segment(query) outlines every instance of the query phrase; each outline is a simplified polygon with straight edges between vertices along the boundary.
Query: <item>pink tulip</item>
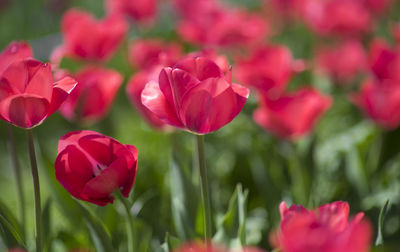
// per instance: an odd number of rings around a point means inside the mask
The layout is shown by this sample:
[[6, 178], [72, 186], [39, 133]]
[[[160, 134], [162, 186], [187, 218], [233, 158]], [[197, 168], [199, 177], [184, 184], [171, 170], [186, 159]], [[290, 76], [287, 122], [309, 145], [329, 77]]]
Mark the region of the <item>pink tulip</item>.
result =
[[261, 95], [260, 99], [259, 108], [254, 112], [253, 117], [256, 123], [258, 124], [266, 130], [284, 138], [295, 139], [299, 138], [308, 133], [312, 130], [319, 119], [330, 107], [332, 103], [332, 99], [323, 95], [317, 91], [312, 89], [303, 89], [296, 92], [287, 94], [282, 96], [277, 99], [272, 99], [267, 96], [269, 95]]
[[236, 84], [232, 84], [230, 70], [227, 76], [224, 76], [220, 68], [212, 61], [203, 57], [189, 57], [180, 61], [173, 67], [167, 67], [161, 70], [158, 81], [150, 81], [145, 87], [142, 93], [142, 103], [160, 119], [165, 123], [173, 126], [191, 131], [198, 134], [206, 134], [217, 130], [230, 122], [240, 113], [249, 94], [249, 89]]
[[179, 59], [182, 53], [182, 49], [180, 45], [175, 43], [165, 43], [159, 40], [151, 39], [149, 40], [137, 40], [132, 43], [130, 47], [129, 54], [129, 59], [132, 65], [141, 69], [148, 69], [158, 65], [169, 66], [175, 64]]
[[120, 15], [126, 15], [130, 17], [135, 21], [146, 22], [151, 21], [155, 17], [157, 5], [157, 0], [106, 0], [106, 8], [109, 13]]
[[279, 46], [270, 45], [266, 46], [260, 47], [252, 51], [249, 57], [237, 59], [237, 68], [235, 76], [241, 83], [265, 92], [269, 92], [277, 95], [284, 91], [291, 77], [297, 69], [296, 66], [298, 62], [293, 60], [290, 50], [284, 46]]
[[62, 19], [62, 32], [64, 40], [64, 46], [65, 54], [68, 56], [90, 61], [107, 60], [111, 57], [123, 39], [127, 32], [129, 27], [125, 20], [120, 15], [111, 15], [102, 20], [97, 20], [90, 14], [84, 11], [73, 9], [65, 13]]
[[317, 51], [316, 60], [316, 66], [318, 70], [330, 76], [335, 79], [338, 84], [346, 84], [354, 80], [357, 74], [367, 70], [368, 66], [368, 62], [366, 54], [364, 49], [362, 45], [359, 41], [355, 40], [348, 40], [332, 47], [328, 47], [322, 48]]
[[34, 59], [28, 58], [28, 59], [17, 61], [12, 64], [4, 71], [0, 77], [0, 119], [8, 122], [16, 126], [27, 129], [32, 128], [42, 123], [45, 119], [56, 111], [69, 95], [76, 85], [76, 81], [68, 77], [54, 83], [50, 66], [48, 63], [44, 64]]
[[365, 112], [369, 117], [375, 121], [380, 125], [385, 128], [389, 129], [393, 129], [397, 128], [400, 124], [400, 83], [397, 81], [387, 80], [380, 82], [379, 81], [367, 80], [363, 85], [359, 93], [352, 97], [353, 102]]
[[371, 240], [371, 227], [368, 221], [363, 219], [364, 213], [359, 213], [351, 220], [349, 220], [349, 205], [345, 202], [339, 201], [323, 205], [314, 210], [308, 210], [300, 205], [292, 205], [289, 209], [284, 201], [280, 205], [281, 221], [280, 230], [275, 236], [274, 242], [276, 247], [280, 248], [284, 252], [307, 252], [311, 251], [320, 252], [368, 252]]
[[400, 81], [400, 50], [390, 47], [384, 40], [380, 39], [376, 39], [371, 43], [370, 50], [370, 66], [372, 71], [379, 80], [384, 80], [389, 79], [393, 80]]
[[70, 120], [79, 120], [83, 122], [89, 122], [89, 123], [100, 120], [105, 117], [111, 106], [113, 101], [117, 94], [118, 90], [122, 84], [123, 78], [117, 71], [98, 67], [92, 67], [90, 66], [85, 68], [76, 74], [75, 77], [78, 82], [77, 86], [70, 96], [60, 108], [60, 111], [63, 116]]

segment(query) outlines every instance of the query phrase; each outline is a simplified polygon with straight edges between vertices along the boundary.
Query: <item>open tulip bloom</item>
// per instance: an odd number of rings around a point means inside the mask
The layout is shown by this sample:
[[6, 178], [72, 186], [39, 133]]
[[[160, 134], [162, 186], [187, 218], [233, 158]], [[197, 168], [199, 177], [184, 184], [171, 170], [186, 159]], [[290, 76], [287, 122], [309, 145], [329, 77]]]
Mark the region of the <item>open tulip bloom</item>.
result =
[[232, 121], [241, 111], [249, 95], [249, 89], [231, 82], [231, 71], [225, 76], [219, 67], [212, 60], [202, 57], [188, 57], [178, 62], [175, 66], [163, 68], [160, 73], [158, 81], [150, 81], [145, 87], [142, 93], [142, 103], [160, 119], [167, 124], [199, 134], [207, 134], [215, 131]]

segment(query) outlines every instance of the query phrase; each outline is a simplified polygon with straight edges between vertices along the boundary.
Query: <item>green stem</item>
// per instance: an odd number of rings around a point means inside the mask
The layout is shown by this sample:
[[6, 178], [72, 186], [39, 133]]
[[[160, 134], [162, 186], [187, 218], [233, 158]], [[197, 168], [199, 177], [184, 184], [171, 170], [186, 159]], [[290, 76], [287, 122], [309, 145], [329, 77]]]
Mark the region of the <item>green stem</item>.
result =
[[198, 161], [200, 173], [201, 187], [201, 195], [204, 211], [204, 221], [205, 237], [205, 241], [207, 245], [212, 236], [212, 221], [211, 206], [209, 188], [207, 176], [207, 172], [205, 159], [204, 146], [204, 135], [196, 135]]
[[26, 131], [29, 153], [31, 166], [33, 183], [34, 189], [34, 194], [35, 216], [35, 222], [36, 244], [36, 252], [41, 252], [43, 251], [42, 240], [43, 242], [42, 235], [42, 223], [41, 218], [42, 216], [41, 211], [40, 188], [39, 178], [36, 157], [35, 152], [34, 141], [32, 132], [31, 128]]
[[135, 241], [134, 232], [134, 226], [133, 217], [131, 213], [131, 205], [129, 201], [124, 197], [123, 196], [119, 190], [118, 189], [115, 193], [116, 196], [120, 201], [124, 207], [124, 208], [126, 212], [126, 216], [128, 220], [127, 225], [127, 230], [128, 248], [128, 252], [133, 252], [135, 251], [134, 246], [134, 239]]
[[17, 190], [17, 194], [19, 205], [21, 226], [22, 230], [22, 237], [25, 238], [26, 227], [25, 202], [24, 192], [22, 180], [21, 170], [16, 151], [15, 141], [13, 132], [12, 127], [12, 125], [8, 124], [7, 125], [7, 132], [8, 146], [10, 154], [16, 182]]

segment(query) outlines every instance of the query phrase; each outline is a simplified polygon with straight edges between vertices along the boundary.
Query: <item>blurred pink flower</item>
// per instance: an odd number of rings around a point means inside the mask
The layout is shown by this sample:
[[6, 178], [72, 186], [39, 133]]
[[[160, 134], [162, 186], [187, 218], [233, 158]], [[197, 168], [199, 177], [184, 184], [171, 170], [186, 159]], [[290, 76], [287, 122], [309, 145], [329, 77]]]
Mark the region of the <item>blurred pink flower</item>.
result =
[[153, 20], [155, 16], [157, 8], [157, 0], [106, 0], [105, 3], [106, 8], [109, 13], [120, 15], [126, 15], [130, 17], [136, 21], [147, 22]]
[[336, 80], [336, 84], [346, 84], [352, 81], [356, 75], [362, 72], [367, 70], [368, 66], [368, 61], [367, 56], [362, 44], [357, 40], [348, 40], [332, 46], [321, 48], [317, 51], [316, 56], [316, 66], [317, 70], [329, 75]]
[[382, 39], [376, 39], [371, 43], [370, 50], [370, 64], [371, 70], [374, 74], [379, 80], [391, 79], [393, 80], [400, 81], [400, 48], [393, 48], [388, 45], [387, 42]]
[[351, 220], [349, 220], [349, 206], [347, 202], [339, 201], [323, 205], [314, 210], [308, 210], [300, 205], [292, 205], [289, 209], [284, 201], [280, 204], [281, 222], [279, 231], [272, 236], [272, 241], [276, 247], [281, 249], [284, 252], [344, 252], [367, 252], [370, 246], [372, 230], [371, 226], [367, 220], [363, 219], [364, 213], [359, 213]]
[[62, 28], [61, 26], [64, 42], [64, 55], [90, 61], [107, 60], [111, 57], [123, 39], [127, 32], [129, 27], [126, 21], [119, 15], [111, 15], [101, 20], [96, 20], [91, 14], [81, 10], [71, 9], [65, 13], [62, 19]]
[[160, 40], [152, 39], [143, 40], [136, 40], [131, 43], [129, 50], [129, 60], [133, 66], [137, 67], [141, 69], [148, 69], [158, 65], [169, 66], [174, 64], [178, 61], [181, 56], [182, 48], [179, 44], [175, 43], [166, 43]]
[[82, 122], [93, 122], [102, 119], [107, 113], [123, 81], [123, 77], [118, 72], [114, 70], [103, 68], [90, 66], [81, 70], [74, 76], [78, 83], [75, 89], [60, 108], [61, 115], [70, 120], [78, 120]]
[[283, 138], [290, 139], [298, 139], [311, 131], [320, 118], [330, 107], [332, 103], [332, 99], [329, 97], [322, 94], [315, 90], [309, 88], [305, 88], [292, 93], [285, 94], [277, 99], [272, 99], [265, 94], [261, 94], [258, 108], [253, 115], [255, 122], [265, 129]]
[[262, 91], [277, 96], [284, 91], [292, 75], [296, 72], [304, 69], [304, 63], [301, 61], [295, 61], [292, 56], [291, 52], [287, 47], [278, 45], [266, 45], [255, 49], [250, 53], [249, 57], [243, 58], [243, 57], [236, 60], [237, 64], [237, 68], [235, 72], [235, 75], [239, 82]]
[[397, 128], [400, 124], [400, 83], [397, 81], [387, 80], [381, 81], [375, 80], [367, 80], [362, 86], [358, 94], [353, 95], [351, 98], [354, 103], [361, 109], [372, 119], [377, 123], [383, 127], [389, 129], [393, 129]]

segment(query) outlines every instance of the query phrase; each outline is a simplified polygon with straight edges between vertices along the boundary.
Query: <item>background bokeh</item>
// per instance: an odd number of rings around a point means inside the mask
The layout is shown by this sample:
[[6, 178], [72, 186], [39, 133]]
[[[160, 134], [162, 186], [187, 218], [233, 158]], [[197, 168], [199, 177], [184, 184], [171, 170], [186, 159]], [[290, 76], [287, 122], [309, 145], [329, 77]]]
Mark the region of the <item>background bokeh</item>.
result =
[[[242, 223], [238, 211], [245, 210], [247, 243], [270, 250], [269, 232], [278, 227], [280, 219], [278, 205], [282, 200], [310, 207], [337, 200], [349, 201], [352, 215], [363, 210], [374, 225], [374, 240], [377, 232], [378, 215], [386, 200], [390, 201], [390, 210], [386, 217], [383, 231], [385, 246], [375, 247], [373, 251], [400, 251], [400, 129], [383, 130], [370, 120], [348, 99], [349, 91], [356, 90], [362, 79], [356, 80], [353, 86], [339, 87], [329, 78], [309, 69], [293, 77], [289, 85], [290, 90], [305, 84], [313, 86], [332, 96], [334, 100], [333, 106], [321, 119], [313, 133], [296, 141], [282, 140], [264, 130], [252, 121], [252, 112], [257, 108], [257, 100], [254, 94], [250, 97], [241, 114], [231, 123], [217, 132], [206, 136], [206, 155], [211, 187], [213, 207], [216, 214], [217, 240], [227, 243], [235, 243], [240, 234], [229, 232]], [[165, 133], [156, 131], [149, 127], [132, 107], [127, 98], [124, 85], [120, 90], [110, 111], [105, 119], [86, 128], [114, 137], [123, 143], [135, 145], [139, 151], [139, 169], [133, 195], [140, 247], [137, 251], [157, 251], [166, 239], [191, 239], [202, 232], [202, 216], [196, 216], [198, 205], [198, 174], [192, 170], [192, 157], [195, 144], [193, 136], [184, 132]], [[37, 148], [44, 208], [48, 215], [45, 238], [52, 242], [50, 251], [65, 251], [76, 248], [95, 249], [91, 232], [74, 200], [55, 180], [53, 165], [56, 157], [58, 139], [67, 132], [82, 129], [79, 125], [69, 122], [56, 113], [34, 130]], [[28, 40], [32, 46], [36, 58], [46, 62], [52, 50], [61, 43], [60, 22], [63, 13], [70, 7], [78, 7], [89, 11], [101, 18], [104, 14], [103, 2], [96, 0], [0, 0], [0, 49], [13, 40]], [[135, 71], [128, 63], [128, 42], [135, 38], [158, 38], [168, 41], [177, 41], [183, 44], [186, 52], [196, 51], [200, 48], [181, 40], [173, 29], [177, 18], [167, 1], [160, 1], [156, 23], [150, 27], [141, 27], [132, 23], [128, 38], [106, 65], [123, 73], [126, 83]], [[314, 56], [313, 51], [320, 39], [301, 22], [292, 22], [281, 32], [270, 36], [269, 41], [288, 46], [296, 59], [311, 60]], [[18, 208], [16, 190], [11, 163], [8, 154], [5, 123], [1, 122], [0, 130], [0, 201], [16, 214]], [[124, 238], [125, 227], [120, 216], [112, 205], [101, 208], [87, 205], [103, 221], [115, 244], [120, 244]], [[33, 209], [32, 187], [24, 131], [15, 127], [18, 154], [23, 172], [25, 194], [29, 209]], [[391, 41], [391, 24], [399, 21], [400, 5], [396, 1], [385, 14], [380, 16], [371, 36], [379, 36]], [[241, 1], [236, 0], [226, 2], [256, 11], [267, 17], [263, 4], [256, 0]], [[29, 231], [33, 230], [33, 213], [28, 211]], [[236, 189], [239, 195], [230, 200]], [[0, 250], [6, 249], [0, 240]], [[247, 201], [243, 204], [243, 197], [247, 196]], [[362, 42], [367, 46], [367, 38]], [[32, 243], [34, 237], [28, 237]]]

